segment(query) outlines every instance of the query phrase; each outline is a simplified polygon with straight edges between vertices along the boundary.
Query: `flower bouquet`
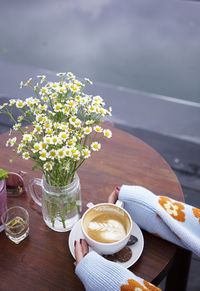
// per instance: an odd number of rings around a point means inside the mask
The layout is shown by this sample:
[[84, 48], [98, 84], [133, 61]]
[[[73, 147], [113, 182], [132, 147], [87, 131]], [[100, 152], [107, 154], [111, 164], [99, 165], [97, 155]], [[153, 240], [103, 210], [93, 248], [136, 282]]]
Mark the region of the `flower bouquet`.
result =
[[[112, 132], [108, 129], [104, 129], [98, 124], [102, 123], [105, 116], [111, 116], [111, 108], [107, 109], [104, 108], [105, 104], [103, 100], [100, 96], [94, 96], [83, 93], [85, 86], [93, 83], [85, 77], [84, 82], [79, 81], [72, 73], [58, 73], [59, 81], [53, 82], [48, 82], [45, 76], [37, 76], [39, 81], [32, 85], [32, 77], [24, 83], [22, 81], [19, 87], [30, 87], [34, 91], [36, 96], [23, 99], [12, 99], [0, 106], [0, 113], [8, 114], [14, 125], [10, 132], [11, 137], [7, 141], [6, 146], [16, 147], [17, 152], [23, 159], [27, 160], [31, 159], [34, 163], [33, 169], [38, 168], [43, 172], [43, 181], [41, 185], [45, 194], [42, 199], [43, 216], [48, 226], [54, 229], [57, 219], [66, 229], [66, 217], [73, 217], [73, 212], [80, 213], [80, 188], [77, 194], [70, 194], [62, 191], [64, 187], [68, 187], [74, 183], [79, 178], [76, 178], [78, 168], [91, 156], [93, 152], [99, 151], [101, 147], [100, 140], [103, 137], [111, 138]], [[16, 120], [13, 114], [13, 105], [18, 109], [19, 115]], [[13, 134], [17, 131], [21, 133], [19, 141]], [[27, 127], [23, 126], [24, 120], [33, 126]], [[61, 197], [58, 196], [58, 192], [62, 192]], [[53, 192], [49, 187], [54, 188]]]

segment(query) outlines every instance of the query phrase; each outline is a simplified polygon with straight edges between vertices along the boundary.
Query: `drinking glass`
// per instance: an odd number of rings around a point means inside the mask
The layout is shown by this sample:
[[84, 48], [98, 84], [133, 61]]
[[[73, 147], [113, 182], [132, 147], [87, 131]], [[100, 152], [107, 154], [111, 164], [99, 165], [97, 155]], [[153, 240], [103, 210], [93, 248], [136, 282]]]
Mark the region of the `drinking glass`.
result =
[[17, 244], [19, 243], [27, 237], [29, 232], [29, 215], [26, 209], [23, 208], [19, 206], [15, 206], [8, 209], [3, 214], [1, 218], [2, 222], [4, 225], [5, 232], [9, 239], [15, 243]]

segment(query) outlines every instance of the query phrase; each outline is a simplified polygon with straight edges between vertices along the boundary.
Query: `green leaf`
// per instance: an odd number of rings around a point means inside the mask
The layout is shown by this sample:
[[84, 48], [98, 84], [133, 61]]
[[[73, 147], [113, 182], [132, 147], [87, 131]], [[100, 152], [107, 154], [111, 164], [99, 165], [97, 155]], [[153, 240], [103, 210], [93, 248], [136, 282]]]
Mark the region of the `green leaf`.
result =
[[32, 170], [34, 170], [38, 168], [38, 165], [34, 165], [32, 168]]
[[2, 169], [0, 169], [0, 180], [3, 180], [8, 177], [9, 172]]

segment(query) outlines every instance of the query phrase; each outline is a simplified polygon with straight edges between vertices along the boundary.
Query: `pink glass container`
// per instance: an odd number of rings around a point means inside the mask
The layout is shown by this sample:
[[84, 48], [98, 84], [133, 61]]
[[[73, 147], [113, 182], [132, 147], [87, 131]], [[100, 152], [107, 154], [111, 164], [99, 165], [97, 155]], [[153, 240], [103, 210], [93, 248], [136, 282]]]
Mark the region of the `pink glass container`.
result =
[[[6, 185], [5, 178], [4, 180], [0, 180], [0, 219], [1, 217], [1, 216], [7, 209], [7, 196]], [[0, 233], [4, 228], [4, 227], [1, 221], [1, 219], [0, 220]]]

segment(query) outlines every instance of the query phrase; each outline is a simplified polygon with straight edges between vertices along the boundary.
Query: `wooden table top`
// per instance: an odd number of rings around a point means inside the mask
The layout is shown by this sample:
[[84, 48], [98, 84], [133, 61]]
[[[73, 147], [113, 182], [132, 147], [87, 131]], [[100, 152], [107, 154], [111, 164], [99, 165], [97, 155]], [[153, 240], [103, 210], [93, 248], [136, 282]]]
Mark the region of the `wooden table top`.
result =
[[[78, 291], [84, 289], [83, 285], [74, 273], [74, 260], [68, 248], [68, 242], [69, 232], [63, 233], [55, 232], [49, 229], [44, 223], [40, 207], [35, 204], [28, 193], [20, 197], [9, 197], [7, 202], [8, 206], [18, 205], [24, 207], [28, 210], [30, 217], [30, 236], [18, 245], [16, 245], [7, 238], [4, 232], [0, 233], [0, 266], [1, 290], [30, 290], [74, 290]], [[143, 141], [113, 127], [109, 126], [113, 132], [113, 137], [109, 140], [106, 139], [102, 140], [102, 150], [94, 154], [92, 158], [88, 159], [78, 172], [81, 183], [82, 193], [83, 213], [86, 208], [86, 204], [90, 201], [94, 203], [106, 202], [109, 194], [113, 190], [115, 186], [124, 184], [144, 186], [153, 192], [158, 195], [166, 195], [177, 200], [184, 201], [182, 190], [180, 185], [173, 171], [164, 159], [154, 150]], [[149, 281], [155, 280], [164, 270], [173, 257], [177, 248], [176, 246], [143, 231], [144, 239], [144, 251], [139, 259], [130, 269], [135, 274]], [[24, 179], [26, 184], [30, 178], [43, 176], [38, 170], [32, 171], [33, 162], [23, 160], [15, 155], [12, 150], [5, 147], [5, 142], [8, 138], [8, 134], [6, 133], [0, 136], [0, 167], [14, 172], [23, 171], [27, 173]], [[9, 163], [9, 159], [15, 158], [12, 164]]]

